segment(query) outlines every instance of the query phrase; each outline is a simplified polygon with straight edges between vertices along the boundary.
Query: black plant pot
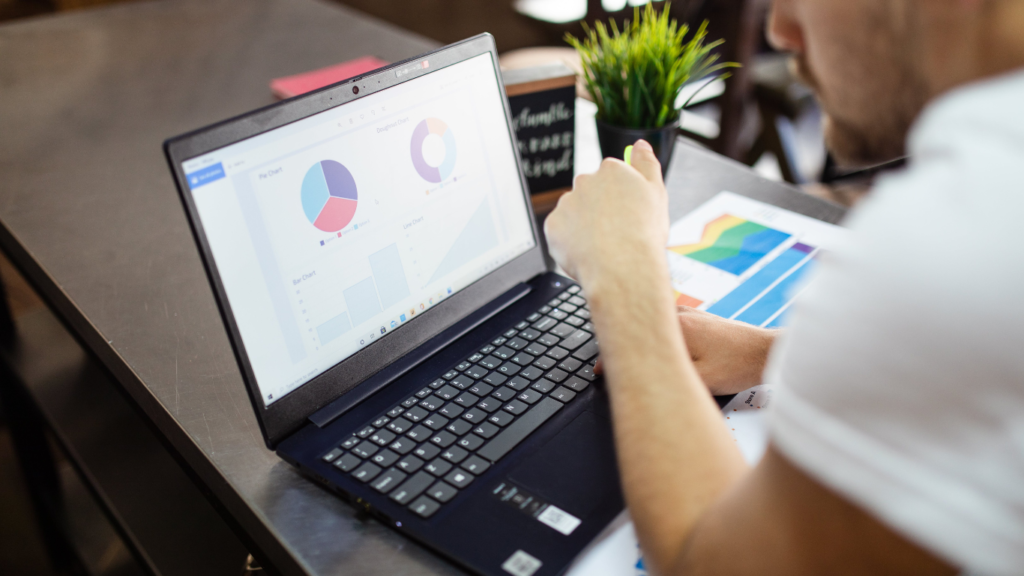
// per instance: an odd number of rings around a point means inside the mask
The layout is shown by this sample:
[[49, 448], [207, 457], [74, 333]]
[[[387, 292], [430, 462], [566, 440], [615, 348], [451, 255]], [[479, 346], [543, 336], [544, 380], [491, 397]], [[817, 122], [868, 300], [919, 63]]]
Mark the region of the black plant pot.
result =
[[624, 160], [624, 151], [626, 147], [634, 144], [638, 140], [642, 139], [650, 143], [662, 166], [662, 174], [666, 173], [672, 154], [677, 137], [679, 121], [659, 128], [647, 129], [638, 129], [624, 128], [608, 124], [600, 120], [596, 120], [599, 143], [603, 157], [612, 157]]

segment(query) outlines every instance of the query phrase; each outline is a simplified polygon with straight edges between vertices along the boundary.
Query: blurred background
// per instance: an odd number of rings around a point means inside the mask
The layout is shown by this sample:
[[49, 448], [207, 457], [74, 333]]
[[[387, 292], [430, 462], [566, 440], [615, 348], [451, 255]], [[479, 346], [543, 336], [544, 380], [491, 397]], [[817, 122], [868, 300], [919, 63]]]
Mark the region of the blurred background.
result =
[[[839, 171], [828, 159], [822, 140], [820, 112], [811, 94], [789, 76], [785, 55], [775, 54], [768, 46], [763, 34], [767, 0], [675, 0], [669, 8], [675, 18], [694, 27], [707, 19], [711, 23], [709, 39], [723, 38], [722, 59], [745, 64], [728, 81], [714, 86], [704, 95], [706, 99], [685, 114], [683, 125], [690, 136], [711, 148], [748, 165], [767, 178], [790, 181], [808, 192], [848, 205], [859, 196], [864, 186], [830, 186]], [[384, 21], [445, 44], [486, 31], [494, 35], [505, 66], [559, 59], [578, 69], [578, 65], [563, 39], [566, 33], [581, 35], [583, 22], [630, 19], [636, 0], [321, 0], [344, 4]], [[53, 574], [25, 486], [0, 406], [0, 574]], [[119, 536], [56, 444], [50, 446], [59, 464], [59, 478], [75, 546], [83, 563], [91, 574], [141, 574]], [[72, 11], [106, 9], [106, 5], [160, 0], [0, 0], [0, 27], [23, 19], [46, 17]], [[0, 256], [0, 275], [14, 315], [26, 314], [44, 304], [6, 259]], [[6, 79], [0, 76], [0, 103]]]

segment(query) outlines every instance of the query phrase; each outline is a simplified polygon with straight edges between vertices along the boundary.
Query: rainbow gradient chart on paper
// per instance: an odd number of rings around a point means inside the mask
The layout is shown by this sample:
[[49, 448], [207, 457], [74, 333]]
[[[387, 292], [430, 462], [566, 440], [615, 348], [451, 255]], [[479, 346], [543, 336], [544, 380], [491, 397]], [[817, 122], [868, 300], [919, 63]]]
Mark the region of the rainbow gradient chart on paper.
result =
[[[431, 183], [440, 183], [451, 176], [455, 166], [457, 151], [455, 136], [450, 128], [441, 120], [437, 118], [427, 118], [419, 123], [413, 131], [410, 146], [411, 159], [416, 170], [421, 177]], [[424, 155], [424, 144], [430, 136], [435, 136], [441, 139], [445, 150], [443, 161], [437, 166], [430, 165]]]
[[736, 275], [741, 275], [774, 249], [790, 238], [789, 234], [726, 213], [706, 225], [701, 239], [698, 243], [669, 247], [671, 251]]
[[358, 193], [355, 181], [349, 170], [340, 163], [332, 160], [323, 160], [310, 167], [306, 173], [301, 186], [301, 204], [306, 217], [316, 228], [325, 232], [337, 232], [349, 224], [354, 217], [358, 204]]
[[693, 307], [729, 319], [739, 320], [756, 326], [774, 328], [781, 327], [824, 246], [834, 243], [845, 232], [837, 226], [781, 209], [724, 191], [672, 225], [667, 249], [677, 305]]

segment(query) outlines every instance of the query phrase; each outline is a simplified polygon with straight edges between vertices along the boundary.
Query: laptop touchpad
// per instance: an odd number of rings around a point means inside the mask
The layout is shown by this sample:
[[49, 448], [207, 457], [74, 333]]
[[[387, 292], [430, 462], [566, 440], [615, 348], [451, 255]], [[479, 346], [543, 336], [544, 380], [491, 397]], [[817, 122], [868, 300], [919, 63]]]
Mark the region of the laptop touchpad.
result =
[[553, 504], [581, 518], [585, 518], [599, 505], [607, 499], [621, 493], [613, 441], [611, 421], [588, 411], [577, 417], [573, 422], [516, 468], [509, 477], [511, 481]]

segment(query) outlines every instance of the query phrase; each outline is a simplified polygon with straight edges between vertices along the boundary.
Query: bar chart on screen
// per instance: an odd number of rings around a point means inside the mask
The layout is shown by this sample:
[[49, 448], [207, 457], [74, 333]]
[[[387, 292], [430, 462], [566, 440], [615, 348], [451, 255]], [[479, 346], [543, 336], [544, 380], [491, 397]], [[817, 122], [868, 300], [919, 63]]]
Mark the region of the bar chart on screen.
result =
[[781, 327], [821, 252], [841, 241], [845, 231], [840, 227], [765, 204], [728, 192], [723, 192], [672, 225], [667, 250], [677, 305], [695, 308], [729, 319], [739, 320], [756, 326], [772, 328]]

